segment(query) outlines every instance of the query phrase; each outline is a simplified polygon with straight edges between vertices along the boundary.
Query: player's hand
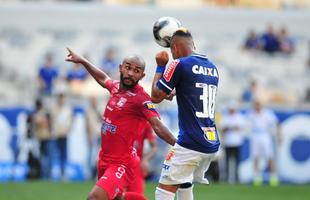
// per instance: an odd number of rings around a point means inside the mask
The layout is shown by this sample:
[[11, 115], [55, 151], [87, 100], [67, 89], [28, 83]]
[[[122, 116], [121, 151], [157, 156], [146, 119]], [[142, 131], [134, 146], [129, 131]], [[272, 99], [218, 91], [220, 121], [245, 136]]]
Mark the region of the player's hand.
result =
[[66, 61], [72, 62], [75, 63], [82, 63], [85, 59], [81, 56], [74, 52], [69, 48], [67, 46], [67, 49], [69, 53], [67, 56]]
[[157, 53], [155, 58], [156, 60], [157, 65], [160, 66], [164, 66], [168, 63], [169, 59], [169, 55], [166, 51], [162, 51], [158, 53]]
[[175, 88], [169, 95], [167, 95], [165, 99], [171, 101], [172, 101], [174, 97], [176, 94]]

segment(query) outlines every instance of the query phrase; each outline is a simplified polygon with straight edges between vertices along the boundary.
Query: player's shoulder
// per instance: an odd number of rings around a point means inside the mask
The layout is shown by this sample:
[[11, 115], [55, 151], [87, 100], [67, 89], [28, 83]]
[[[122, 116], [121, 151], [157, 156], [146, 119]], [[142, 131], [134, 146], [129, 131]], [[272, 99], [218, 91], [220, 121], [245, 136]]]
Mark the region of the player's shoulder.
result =
[[141, 85], [138, 84], [136, 87], [137, 87], [136, 90], [136, 99], [139, 101], [151, 101], [151, 97], [150, 96]]
[[202, 60], [209, 60], [207, 56], [203, 54], [194, 53], [190, 55], [182, 58], [185, 60], [190, 60], [188, 61], [193, 60], [195, 59], [196, 61], [197, 59]]
[[110, 91], [111, 95], [112, 93], [116, 93], [119, 89], [120, 84], [118, 83], [121, 83], [117, 80], [109, 79], [107, 80], [106, 80], [104, 84], [105, 85], [105, 89], [106, 88]]
[[105, 84], [110, 86], [111, 87], [119, 88], [120, 82], [119, 80], [109, 79], [107, 80], [106, 80]]
[[151, 98], [149, 94], [145, 91], [143, 87], [139, 85], [139, 91], [138, 91], [136, 96], [135, 101], [138, 105], [142, 105], [145, 108], [152, 110], [156, 110], [156, 106], [155, 105], [151, 100]]
[[209, 66], [214, 67], [216, 66], [211, 62], [207, 56], [203, 54], [194, 53], [190, 55], [185, 57], [180, 58], [179, 60], [182, 66], [184, 63], [185, 65], [188, 64], [194, 64], [201, 63], [201, 65], [209, 65], [207, 66], [211, 67]]
[[207, 63], [209, 66], [210, 67], [214, 67], [216, 68], [215, 64], [206, 56], [208, 55], [198, 54], [194, 54], [193, 53], [192, 58], [200, 61], [201, 62]]

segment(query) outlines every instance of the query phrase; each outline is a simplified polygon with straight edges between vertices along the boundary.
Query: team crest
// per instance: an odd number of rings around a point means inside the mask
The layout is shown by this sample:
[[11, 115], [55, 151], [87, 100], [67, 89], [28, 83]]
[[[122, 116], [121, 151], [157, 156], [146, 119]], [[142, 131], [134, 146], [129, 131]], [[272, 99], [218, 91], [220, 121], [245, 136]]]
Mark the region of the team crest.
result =
[[122, 97], [121, 97], [117, 104], [118, 107], [123, 107], [127, 100], [126, 98]]
[[170, 81], [173, 74], [177, 66], [180, 61], [179, 59], [175, 59], [177, 60], [173, 60], [165, 71], [163, 76], [166, 81], [168, 82]]

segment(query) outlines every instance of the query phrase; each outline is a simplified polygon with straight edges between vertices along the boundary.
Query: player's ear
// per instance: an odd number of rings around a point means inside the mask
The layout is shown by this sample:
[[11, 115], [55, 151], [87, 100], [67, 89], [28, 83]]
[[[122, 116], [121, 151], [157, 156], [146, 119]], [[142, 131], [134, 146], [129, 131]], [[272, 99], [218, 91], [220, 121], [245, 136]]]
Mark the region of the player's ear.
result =
[[119, 72], [121, 72], [122, 64], [119, 64]]
[[192, 40], [192, 45], [194, 50], [196, 50], [196, 47], [194, 42]]
[[141, 80], [145, 77], [145, 73], [144, 71], [140, 79]]

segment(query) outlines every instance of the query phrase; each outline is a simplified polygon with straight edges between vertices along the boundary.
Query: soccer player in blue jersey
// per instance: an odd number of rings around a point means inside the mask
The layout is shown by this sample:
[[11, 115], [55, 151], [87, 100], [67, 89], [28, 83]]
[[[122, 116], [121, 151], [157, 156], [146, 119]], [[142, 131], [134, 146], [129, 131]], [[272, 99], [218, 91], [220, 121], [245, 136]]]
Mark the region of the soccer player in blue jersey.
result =
[[209, 184], [204, 175], [219, 148], [220, 143], [215, 123], [215, 102], [218, 85], [219, 75], [216, 66], [204, 55], [198, 54], [194, 52], [195, 48], [191, 33], [186, 28], [180, 28], [172, 35], [170, 49], [174, 60], [166, 67], [169, 59], [168, 53], [164, 51], [159, 52], [156, 56], [157, 67], [152, 86], [152, 102], [159, 103], [165, 99], [171, 97], [175, 91], [178, 106], [179, 132], [177, 142], [167, 156], [164, 162], [158, 187], [156, 188], [155, 195], [155, 200], [173, 200], [176, 192], [179, 200], [193, 200], [192, 184], [193, 180], [202, 183]]

